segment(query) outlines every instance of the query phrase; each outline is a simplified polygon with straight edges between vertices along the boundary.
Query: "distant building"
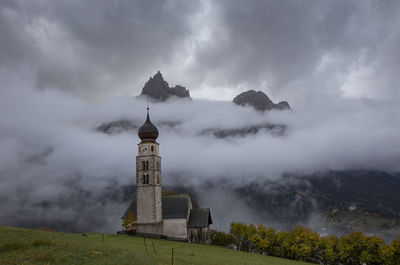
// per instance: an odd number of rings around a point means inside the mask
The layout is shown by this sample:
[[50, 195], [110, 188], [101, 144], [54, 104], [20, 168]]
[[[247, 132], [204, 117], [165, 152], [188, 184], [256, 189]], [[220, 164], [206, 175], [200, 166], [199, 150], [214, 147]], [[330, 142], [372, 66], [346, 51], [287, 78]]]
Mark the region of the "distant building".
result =
[[133, 230], [136, 234], [141, 236], [193, 242], [211, 243], [211, 233], [210, 226], [212, 223], [211, 213], [209, 208], [193, 208], [191, 197], [187, 194], [167, 195], [162, 195], [161, 158], [159, 155], [159, 145], [156, 141], [159, 133], [157, 127], [150, 122], [149, 111], [147, 107], [147, 118], [145, 122], [139, 129], [138, 134], [141, 141], [138, 145], [138, 155], [136, 158], [136, 195], [130, 204], [122, 217], [123, 229], [128, 230]]

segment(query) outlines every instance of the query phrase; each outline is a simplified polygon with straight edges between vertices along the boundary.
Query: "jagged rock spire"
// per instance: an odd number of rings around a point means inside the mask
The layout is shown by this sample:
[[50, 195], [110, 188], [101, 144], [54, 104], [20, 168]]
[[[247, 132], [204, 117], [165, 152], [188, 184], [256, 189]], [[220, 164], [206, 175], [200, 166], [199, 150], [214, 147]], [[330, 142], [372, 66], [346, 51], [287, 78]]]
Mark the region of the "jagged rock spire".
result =
[[190, 98], [190, 93], [185, 87], [178, 85], [174, 87], [169, 87], [169, 84], [164, 79], [160, 71], [159, 71], [146, 82], [141, 92], [141, 96], [146, 96], [156, 101], [166, 101], [169, 97], [173, 96], [181, 98]]

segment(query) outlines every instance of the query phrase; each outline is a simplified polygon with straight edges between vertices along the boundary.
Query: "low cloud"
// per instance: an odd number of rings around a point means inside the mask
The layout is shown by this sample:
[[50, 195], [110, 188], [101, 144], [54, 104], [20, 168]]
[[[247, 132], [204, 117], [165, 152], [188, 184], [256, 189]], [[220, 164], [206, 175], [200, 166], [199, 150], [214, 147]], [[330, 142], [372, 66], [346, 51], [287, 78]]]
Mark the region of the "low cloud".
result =
[[[400, 106], [397, 101], [357, 99], [340, 99], [342, 100], [317, 102], [300, 111], [275, 111], [260, 113], [249, 107], [240, 107], [231, 102], [198, 100], [174, 100], [164, 103], [152, 104], [150, 112], [152, 121], [160, 128], [159, 138], [164, 184], [169, 187], [186, 186], [196, 191], [200, 205], [218, 209], [235, 205], [239, 208], [229, 215], [213, 214], [216, 227], [226, 227], [226, 216], [233, 219], [248, 220], [252, 214], [240, 205], [234, 194], [213, 190], [209, 195], [201, 188], [208, 183], [227, 183], [233, 188], [252, 183], [262, 183], [266, 180], [279, 180], [284, 173], [308, 173], [327, 170], [371, 169], [399, 172], [400, 146], [396, 132], [400, 125], [396, 119], [400, 114]], [[33, 89], [34, 77], [27, 71], [24, 79], [2, 68], [0, 76], [8, 88], [0, 91], [0, 194], [1, 223], [7, 225], [18, 224], [26, 226], [48, 222], [70, 224], [70, 230], [83, 229], [112, 232], [118, 230], [120, 225], [119, 219], [132, 195], [135, 178], [135, 157], [139, 140], [135, 130], [109, 135], [94, 130], [100, 123], [123, 119], [133, 120], [139, 124], [144, 123], [146, 102], [133, 98], [112, 97], [102, 101], [86, 101], [61, 92], [51, 91], [40, 91]], [[280, 136], [263, 129], [254, 134], [222, 138], [202, 133], [206, 129], [233, 129], [267, 123], [287, 125], [285, 133]], [[231, 200], [216, 200], [214, 196], [222, 196]]]

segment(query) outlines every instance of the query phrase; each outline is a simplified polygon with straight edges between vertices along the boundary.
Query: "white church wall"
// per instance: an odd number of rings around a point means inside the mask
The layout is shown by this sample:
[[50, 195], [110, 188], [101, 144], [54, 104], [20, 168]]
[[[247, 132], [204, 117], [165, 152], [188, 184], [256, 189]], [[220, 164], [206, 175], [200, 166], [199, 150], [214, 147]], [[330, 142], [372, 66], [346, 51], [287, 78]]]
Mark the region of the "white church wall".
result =
[[165, 236], [170, 237], [186, 239], [187, 237], [187, 223], [186, 218], [175, 218], [173, 219], [164, 219], [163, 232]]

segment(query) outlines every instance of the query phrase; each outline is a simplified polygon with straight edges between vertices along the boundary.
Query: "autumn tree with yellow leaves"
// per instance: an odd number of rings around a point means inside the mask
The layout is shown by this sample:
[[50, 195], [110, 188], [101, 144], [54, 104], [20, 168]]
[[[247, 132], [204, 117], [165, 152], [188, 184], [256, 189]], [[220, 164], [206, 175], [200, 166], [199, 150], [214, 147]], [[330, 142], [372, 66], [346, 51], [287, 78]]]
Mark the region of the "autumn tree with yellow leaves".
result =
[[127, 216], [127, 218], [123, 219], [122, 226], [124, 230], [136, 230], [136, 217], [132, 211], [130, 211]]
[[301, 261], [305, 261], [327, 265], [362, 265], [360, 264], [373, 265], [383, 264], [392, 265], [400, 265], [400, 236], [389, 245], [381, 238], [376, 236], [366, 236], [361, 232], [353, 232], [347, 235], [340, 237], [334, 235], [325, 237], [321, 237], [318, 233], [314, 232], [309, 228], [298, 226], [291, 231], [277, 231], [273, 228], [268, 228], [261, 224], [257, 226], [251, 224], [231, 222], [230, 233], [213, 231], [213, 244], [231, 247], [241, 251], [245, 251], [297, 260]]

